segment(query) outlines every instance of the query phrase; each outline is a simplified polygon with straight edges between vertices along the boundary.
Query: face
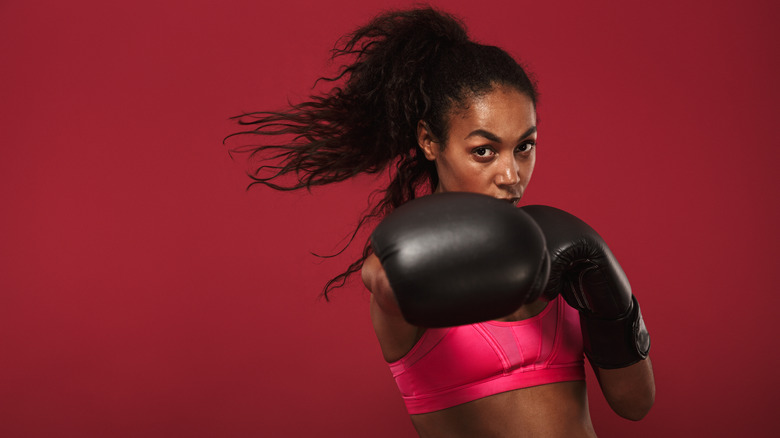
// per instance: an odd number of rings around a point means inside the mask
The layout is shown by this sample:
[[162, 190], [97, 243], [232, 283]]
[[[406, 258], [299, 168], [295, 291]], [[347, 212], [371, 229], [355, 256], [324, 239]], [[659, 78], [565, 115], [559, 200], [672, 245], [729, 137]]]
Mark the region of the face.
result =
[[439, 178], [439, 184], [435, 192], [473, 192], [507, 200], [517, 205], [529, 182], [534, 168], [536, 155], [536, 112], [530, 98], [512, 88], [497, 86], [489, 93], [470, 99], [466, 109], [456, 110], [450, 115], [448, 137], [444, 145], [431, 135], [425, 124], [421, 122], [418, 127], [418, 142], [428, 160], [434, 160]]

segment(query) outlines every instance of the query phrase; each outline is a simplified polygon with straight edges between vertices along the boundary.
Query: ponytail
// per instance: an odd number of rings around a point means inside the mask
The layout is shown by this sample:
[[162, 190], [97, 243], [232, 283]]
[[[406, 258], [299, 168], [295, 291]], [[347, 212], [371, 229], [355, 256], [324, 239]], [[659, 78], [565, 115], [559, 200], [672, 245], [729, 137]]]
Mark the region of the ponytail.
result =
[[[388, 169], [392, 178], [390, 184], [379, 192], [380, 198], [361, 219], [341, 253], [350, 245], [361, 228], [372, 220], [383, 217], [402, 204], [422, 194], [433, 192], [438, 184], [438, 176], [433, 162], [427, 160], [417, 146], [417, 123], [423, 119], [437, 138], [446, 139], [449, 112], [470, 96], [486, 92], [497, 84], [513, 85], [536, 101], [536, 90], [521, 67], [501, 49], [471, 42], [463, 24], [451, 15], [429, 8], [386, 12], [339, 40], [332, 52], [332, 59], [342, 64], [336, 76], [317, 79], [335, 85], [326, 93], [312, 94], [307, 101], [291, 105], [285, 110], [246, 113], [233, 118], [244, 129], [225, 138], [255, 136], [259, 142], [231, 148], [233, 152], [248, 153], [249, 159], [258, 163], [250, 172], [251, 186], [259, 184], [278, 190], [296, 190], [343, 181], [362, 173], [373, 174]], [[323, 293], [326, 300], [331, 289], [343, 286], [350, 275], [358, 271], [370, 253], [370, 244], [366, 241], [361, 257], [326, 284]]]

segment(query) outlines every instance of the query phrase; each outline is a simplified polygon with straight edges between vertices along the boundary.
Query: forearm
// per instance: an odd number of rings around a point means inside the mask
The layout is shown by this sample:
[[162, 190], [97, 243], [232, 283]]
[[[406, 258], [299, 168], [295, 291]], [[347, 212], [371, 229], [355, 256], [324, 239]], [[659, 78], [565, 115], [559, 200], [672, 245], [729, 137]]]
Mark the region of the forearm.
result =
[[649, 357], [627, 367], [610, 369], [602, 369], [593, 365], [593, 369], [605, 398], [612, 409], [620, 416], [630, 420], [638, 421], [645, 417], [653, 405], [655, 397], [655, 384], [651, 361]]

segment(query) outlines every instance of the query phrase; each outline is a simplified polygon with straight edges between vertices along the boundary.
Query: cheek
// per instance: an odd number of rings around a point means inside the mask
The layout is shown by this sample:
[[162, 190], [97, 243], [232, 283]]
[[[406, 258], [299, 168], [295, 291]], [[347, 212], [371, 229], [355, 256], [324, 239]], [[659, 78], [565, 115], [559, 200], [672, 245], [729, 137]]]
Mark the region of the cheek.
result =
[[524, 177], [526, 184], [530, 181], [532, 175], [535, 167], [535, 163], [536, 159], [535, 154], [527, 161], [526, 166], [526, 172], [524, 173]]
[[461, 173], [463, 182], [473, 188], [474, 191], [482, 191], [485, 187], [490, 186], [494, 178], [495, 171], [491, 168], [480, 163], [473, 162], [468, 165], [462, 166]]
[[436, 162], [441, 177], [444, 174], [455, 180], [465, 183], [479, 179], [483, 170], [475, 163], [463, 157], [458, 157], [455, 159], [441, 160]]

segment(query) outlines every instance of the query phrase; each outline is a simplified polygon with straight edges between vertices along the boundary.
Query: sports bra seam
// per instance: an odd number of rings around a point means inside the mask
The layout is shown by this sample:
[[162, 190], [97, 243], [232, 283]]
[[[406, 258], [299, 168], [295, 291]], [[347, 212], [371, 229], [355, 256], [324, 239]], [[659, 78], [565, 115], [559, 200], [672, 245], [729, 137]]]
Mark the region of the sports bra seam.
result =
[[487, 342], [493, 350], [501, 363], [503, 370], [502, 375], [506, 375], [511, 369], [511, 364], [500, 342], [498, 342], [489, 330], [483, 326], [483, 323], [473, 324], [476, 330]]
[[551, 363], [553, 363], [558, 355], [562, 341], [562, 328], [565, 323], [565, 303], [562, 303], [559, 299], [557, 306], [557, 318], [555, 326], [555, 331], [553, 345], [547, 359], [544, 363], [545, 368], [549, 367]]
[[[435, 391], [417, 395], [403, 396], [405, 397], [419, 400], [428, 398], [439, 397], [444, 393], [471, 389], [473, 387], [483, 385], [498, 379], [503, 379], [517, 374], [536, 373], [534, 372], [541, 373], [547, 370], [545, 369], [538, 369], [523, 371], [522, 369], [518, 368], [507, 374], [500, 374], [487, 377], [481, 380], [463, 385], [454, 385], [439, 389]], [[522, 385], [523, 386], [511, 387], [499, 392], [503, 392], [533, 387], [539, 385], [532, 385], [528, 386]], [[580, 363], [574, 363], [568, 366], [554, 367], [557, 368], [566, 368], [575, 369], [580, 368]], [[549, 383], [557, 383], [560, 382], [556, 380]]]
[[396, 361], [387, 363], [390, 366], [403, 366], [403, 372], [404, 372], [435, 349], [437, 345], [443, 341], [450, 333], [450, 328], [446, 328], [446, 332], [442, 335], [426, 350], [419, 353], [416, 358], [415, 356], [423, 347], [424, 341], [431, 336], [432, 329], [426, 329], [420, 338], [410, 350], [406, 354]]

